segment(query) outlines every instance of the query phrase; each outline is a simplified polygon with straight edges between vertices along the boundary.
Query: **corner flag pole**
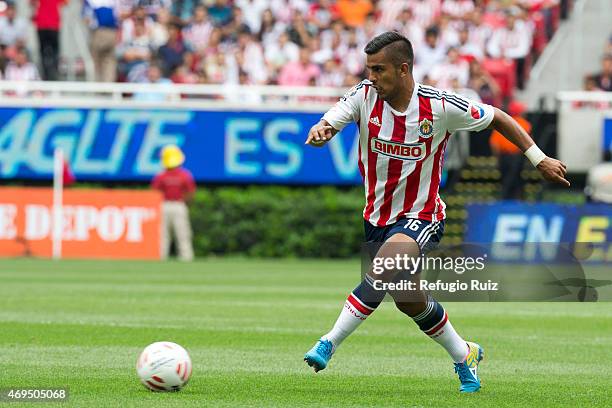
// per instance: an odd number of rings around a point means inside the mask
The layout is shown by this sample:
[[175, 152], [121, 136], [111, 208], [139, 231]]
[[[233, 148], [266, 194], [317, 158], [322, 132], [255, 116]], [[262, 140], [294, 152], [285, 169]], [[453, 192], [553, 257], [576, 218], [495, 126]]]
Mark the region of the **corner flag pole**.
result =
[[63, 183], [63, 165], [64, 161], [63, 152], [59, 147], [54, 150], [54, 162], [53, 185], [53, 208], [52, 235], [52, 255], [53, 259], [61, 259], [62, 241], [62, 215]]

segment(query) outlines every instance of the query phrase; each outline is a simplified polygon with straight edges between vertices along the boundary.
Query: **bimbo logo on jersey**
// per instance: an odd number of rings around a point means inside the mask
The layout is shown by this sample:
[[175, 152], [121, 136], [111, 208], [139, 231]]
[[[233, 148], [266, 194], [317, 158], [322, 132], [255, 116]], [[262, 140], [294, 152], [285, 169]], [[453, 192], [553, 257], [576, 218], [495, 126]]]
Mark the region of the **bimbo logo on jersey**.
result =
[[390, 141], [382, 140], [378, 138], [371, 138], [371, 151], [393, 158], [403, 160], [418, 161], [424, 158], [425, 154], [425, 143], [412, 143], [404, 144]]

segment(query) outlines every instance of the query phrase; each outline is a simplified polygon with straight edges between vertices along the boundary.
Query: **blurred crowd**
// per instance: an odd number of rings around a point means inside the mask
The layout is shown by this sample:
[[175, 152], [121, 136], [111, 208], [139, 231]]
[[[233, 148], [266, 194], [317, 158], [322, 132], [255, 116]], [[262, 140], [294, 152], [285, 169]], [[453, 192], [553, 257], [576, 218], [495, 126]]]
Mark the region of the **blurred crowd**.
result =
[[[398, 30], [412, 41], [415, 51], [414, 77], [421, 82], [447, 89], [472, 89], [485, 102], [500, 106], [511, 98], [513, 89], [523, 87], [531, 65], [551, 37], [559, 21], [560, 9], [572, 0], [84, 0], [83, 17], [90, 30], [90, 49], [98, 81], [150, 83], [159, 82], [216, 84], [270, 84], [304, 86], [352, 86], [365, 76], [363, 47], [375, 35], [388, 30]], [[23, 45], [26, 22], [14, 17], [14, 8], [9, 2], [9, 9], [0, 20], [0, 41], [4, 50], [3, 72], [6, 79], [57, 79], [57, 52], [41, 45], [55, 41], [35, 17], [44, 61], [56, 67], [42, 66], [44, 72], [40, 76]], [[41, 0], [41, 4], [51, 2], [55, 10], [60, 8], [65, 0]]]
[[601, 61], [601, 68], [599, 72], [586, 76], [584, 80], [584, 90], [589, 91], [599, 91], [612, 92], [612, 34], [608, 40], [608, 41], [603, 50]]
[[31, 62], [30, 54], [26, 46], [30, 22], [24, 18], [17, 16], [15, 5], [12, 1], [0, 3], [4, 12], [0, 17], [0, 59], [0, 78], [17, 81], [21, 80], [28, 81], [41, 79], [38, 68], [35, 64]]

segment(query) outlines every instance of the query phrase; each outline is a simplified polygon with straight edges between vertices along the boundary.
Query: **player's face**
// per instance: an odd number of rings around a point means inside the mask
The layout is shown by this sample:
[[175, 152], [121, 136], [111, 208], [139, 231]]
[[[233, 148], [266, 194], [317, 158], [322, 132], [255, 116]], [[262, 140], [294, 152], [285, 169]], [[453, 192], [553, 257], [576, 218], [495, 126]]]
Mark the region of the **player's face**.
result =
[[366, 67], [368, 71], [368, 79], [371, 81], [379, 96], [384, 100], [392, 99], [393, 97], [398, 91], [402, 74], [402, 69], [392, 64], [386, 56], [384, 50], [382, 50], [375, 54], [367, 55], [366, 60]]

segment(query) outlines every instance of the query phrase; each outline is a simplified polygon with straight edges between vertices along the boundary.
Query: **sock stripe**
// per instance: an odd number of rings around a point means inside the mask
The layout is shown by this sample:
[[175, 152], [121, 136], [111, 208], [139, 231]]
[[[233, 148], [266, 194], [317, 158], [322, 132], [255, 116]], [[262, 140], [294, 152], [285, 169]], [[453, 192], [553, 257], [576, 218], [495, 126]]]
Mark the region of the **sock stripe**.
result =
[[443, 307], [430, 296], [428, 296], [428, 303], [425, 311], [413, 318], [421, 330], [427, 334], [433, 331], [443, 320], [446, 313]]
[[373, 278], [368, 275], [366, 275], [364, 279], [350, 294], [364, 307], [372, 311], [373, 311], [379, 306], [383, 299], [387, 291], [374, 289]]
[[353, 293], [351, 293], [350, 296], [354, 296], [352, 297], [364, 307], [367, 309], [372, 311], [376, 309], [368, 305], [360, 299]]
[[366, 274], [364, 279], [365, 281], [366, 282], [371, 286], [375, 285], [374, 284], [374, 280], [371, 276]]
[[412, 318], [416, 322], [418, 322], [424, 319], [430, 314], [434, 307], [435, 303], [432, 299], [428, 299], [428, 302], [426, 307], [424, 311], [418, 315]]
[[430, 314], [433, 308], [433, 303], [428, 303], [425, 310], [420, 314], [413, 318], [413, 320], [418, 321], [422, 320]]
[[370, 308], [367, 306], [351, 293], [348, 297], [347, 300], [351, 305], [355, 307], [358, 311], [365, 315], [367, 315], [371, 314], [374, 309]]
[[445, 325], [448, 320], [448, 317], [446, 312], [445, 312], [443, 317], [442, 320], [431, 329], [427, 331], [423, 331], [429, 336], [431, 336], [435, 334]]

